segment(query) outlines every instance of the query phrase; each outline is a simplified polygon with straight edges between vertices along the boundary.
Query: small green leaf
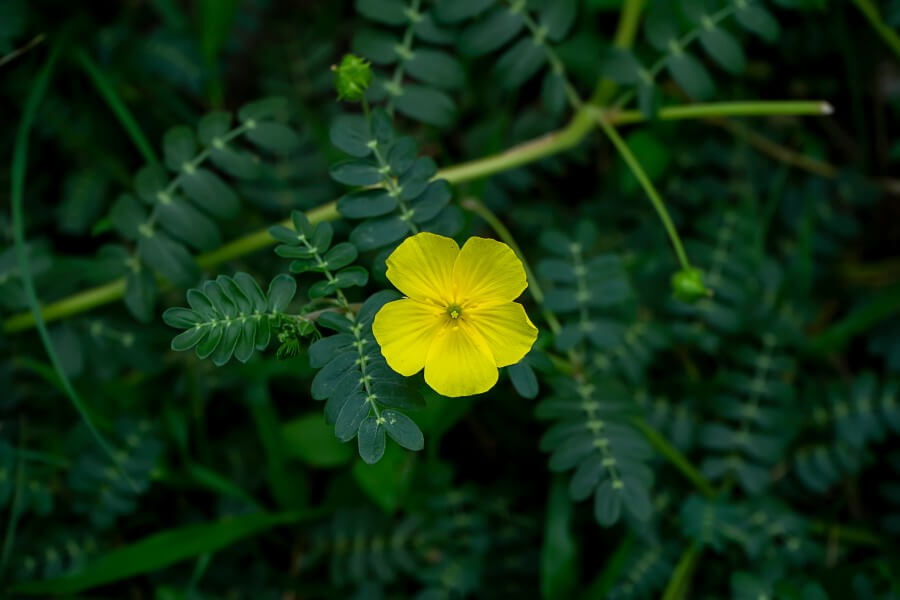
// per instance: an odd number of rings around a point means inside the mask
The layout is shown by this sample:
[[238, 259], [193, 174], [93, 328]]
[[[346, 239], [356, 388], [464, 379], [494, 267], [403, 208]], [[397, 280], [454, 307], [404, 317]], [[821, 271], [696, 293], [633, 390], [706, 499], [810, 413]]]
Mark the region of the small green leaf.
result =
[[212, 146], [217, 138], [221, 138], [228, 133], [231, 126], [232, 116], [230, 112], [224, 111], [214, 111], [204, 116], [197, 125], [197, 135], [200, 142], [205, 146]]
[[159, 231], [154, 231], [147, 235], [141, 235], [138, 241], [138, 253], [142, 260], [173, 283], [182, 286], [189, 286], [197, 280], [199, 272], [190, 254], [182, 245], [175, 242], [163, 233]]
[[779, 26], [778, 22], [766, 8], [757, 2], [740, 2], [735, 16], [736, 20], [743, 28], [756, 34], [770, 42], [776, 40], [779, 34]]
[[711, 29], [702, 29], [699, 36], [701, 44], [708, 55], [725, 69], [734, 74], [742, 72], [747, 64], [741, 45], [728, 33], [719, 27]]
[[324, 257], [327, 268], [333, 271], [338, 270], [352, 263], [357, 258], [358, 254], [356, 247], [349, 243], [343, 242], [330, 249]]
[[335, 285], [339, 288], [344, 288], [356, 286], [365, 286], [368, 281], [368, 272], [363, 266], [352, 266], [343, 269], [335, 274]]
[[605, 527], [609, 527], [613, 525], [618, 521], [621, 514], [623, 502], [623, 495], [620, 489], [614, 489], [612, 480], [606, 479], [596, 490], [595, 495], [594, 512], [595, 518], [599, 524]]
[[194, 347], [204, 339], [209, 332], [210, 328], [206, 327], [191, 327], [178, 335], [171, 341], [171, 349], [174, 351], [185, 351]]
[[438, 19], [446, 23], [456, 23], [475, 16], [482, 12], [494, 4], [494, 0], [438, 0], [435, 9], [435, 13]]
[[417, 223], [423, 223], [434, 218], [440, 213], [442, 209], [448, 205], [452, 197], [452, 193], [449, 183], [445, 180], [437, 180], [429, 183], [424, 192], [417, 196], [413, 201], [411, 207], [413, 215], [413, 221]]
[[405, 13], [406, 7], [406, 3], [401, 0], [356, 0], [356, 11], [365, 17], [377, 22], [389, 25], [401, 25], [406, 23], [408, 19]]
[[240, 108], [238, 115], [239, 120], [243, 123], [252, 120], [257, 121], [267, 119], [278, 119], [282, 120], [287, 117], [289, 106], [286, 98], [274, 96], [255, 101], [247, 104]]
[[538, 43], [531, 37], [525, 37], [503, 53], [498, 60], [495, 67], [499, 82], [504, 88], [511, 89], [519, 87], [532, 77], [546, 62], [547, 56], [542, 45]]
[[199, 250], [211, 250], [221, 245], [222, 239], [220, 230], [211, 219], [196, 209], [182, 197], [175, 196], [168, 198], [166, 202], [160, 202], [157, 207], [158, 220], [161, 226], [174, 236], [187, 243]]
[[334, 180], [346, 185], [357, 186], [362, 186], [373, 185], [381, 182], [386, 175], [381, 173], [375, 164], [367, 160], [348, 160], [337, 163], [331, 167], [329, 174]]
[[354, 393], [347, 398], [337, 416], [335, 423], [335, 435], [340, 441], [345, 442], [351, 440], [355, 436], [362, 422], [368, 415], [370, 410], [370, 406], [366, 399], [365, 395], [361, 393]]
[[527, 363], [520, 361], [519, 363], [509, 366], [507, 370], [511, 381], [517, 393], [524, 398], [533, 399], [537, 396], [539, 390], [537, 378], [533, 370]]
[[350, 240], [361, 252], [385, 246], [403, 238], [410, 230], [408, 223], [399, 217], [392, 216], [378, 219], [372, 219], [365, 221], [359, 225], [351, 232]]
[[208, 213], [223, 219], [232, 218], [237, 215], [240, 205], [237, 197], [233, 190], [227, 185], [214, 173], [205, 169], [198, 168], [189, 173], [183, 173], [179, 179], [182, 188], [187, 196]]
[[389, 194], [387, 190], [380, 188], [354, 191], [347, 194], [338, 199], [337, 206], [339, 212], [346, 217], [356, 219], [380, 216], [392, 212], [397, 206], [397, 198]]
[[510, 10], [504, 6], [496, 6], [488, 14], [466, 26], [460, 34], [458, 46], [463, 55], [475, 57], [484, 55], [500, 48], [509, 42], [521, 31], [525, 24], [521, 14]]
[[414, 84], [405, 84], [402, 89], [402, 93], [394, 98], [394, 104], [399, 112], [415, 120], [438, 127], [446, 127], [453, 123], [457, 115], [457, 110], [452, 98], [443, 92], [432, 88]]
[[439, 50], [415, 49], [411, 59], [404, 63], [408, 73], [418, 80], [441, 88], [452, 89], [458, 88], [464, 83], [465, 75], [462, 65], [448, 53]]
[[148, 220], [148, 215], [145, 209], [134, 196], [123, 194], [117, 199], [116, 203], [112, 206], [110, 217], [115, 228], [118, 232], [128, 239], [136, 239], [139, 234], [139, 227]]
[[384, 454], [386, 445], [386, 438], [384, 428], [381, 427], [374, 416], [368, 416], [361, 424], [358, 430], [358, 448], [359, 454], [365, 463], [369, 464], [373, 464], [379, 461]]
[[[379, 65], [392, 65], [398, 60], [397, 48], [400, 42], [397, 37], [379, 30], [364, 28], [355, 33], [352, 41], [351, 48], [353, 52], [365, 57], [373, 63]], [[357, 156], [365, 156], [365, 154], [353, 154]], [[336, 146], [340, 147], [336, 142]]]
[[234, 321], [224, 326], [223, 337], [210, 358], [216, 366], [223, 366], [230, 360], [237, 346], [242, 332], [242, 328], [240, 323]]
[[577, 4], [576, 0], [554, 0], [546, 3], [539, 16], [541, 25], [546, 29], [548, 38], [557, 42], [565, 38], [575, 21], [577, 13]]
[[329, 131], [330, 140], [337, 148], [353, 156], [361, 158], [367, 156], [372, 152], [368, 144], [371, 138], [368, 124], [363, 116], [346, 114], [336, 117]]
[[388, 408], [381, 413], [381, 423], [389, 436], [401, 446], [410, 450], [416, 451], [421, 450], [424, 446], [424, 438], [422, 433], [418, 426], [414, 421], [404, 414]]
[[163, 142], [164, 152], [166, 165], [174, 172], [179, 172], [183, 170], [184, 165], [191, 162], [197, 152], [196, 143], [192, 129], [185, 126], [179, 126], [173, 128], [166, 132]]
[[712, 79], [703, 65], [691, 55], [683, 52], [668, 55], [666, 64], [673, 78], [684, 91], [695, 100], [702, 100], [711, 97], [714, 93], [715, 88]]
[[288, 306], [295, 295], [297, 286], [296, 281], [292, 276], [284, 274], [278, 274], [270, 283], [267, 294], [268, 300], [268, 311], [275, 313], [283, 312]]
[[294, 130], [284, 124], [273, 122], [258, 122], [244, 134], [251, 142], [264, 149], [279, 154], [287, 154], [297, 149], [300, 145], [300, 138]]

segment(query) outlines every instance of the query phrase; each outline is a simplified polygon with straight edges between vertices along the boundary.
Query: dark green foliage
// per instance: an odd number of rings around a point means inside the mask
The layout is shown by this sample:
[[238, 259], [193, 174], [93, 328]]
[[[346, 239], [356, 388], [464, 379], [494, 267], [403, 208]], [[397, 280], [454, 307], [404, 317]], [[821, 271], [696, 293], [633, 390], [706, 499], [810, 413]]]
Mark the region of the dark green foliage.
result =
[[338, 162], [330, 170], [331, 177], [342, 184], [353, 186], [369, 186], [369, 189], [354, 190], [340, 197], [337, 202], [337, 208], [343, 216], [353, 219], [366, 219], [351, 232], [350, 239], [361, 252], [388, 246], [392, 248], [407, 235], [423, 231], [431, 231], [445, 235], [452, 235], [458, 232], [460, 216], [456, 206], [448, 206], [452, 196], [448, 182], [439, 179], [433, 180], [437, 169], [431, 158], [417, 156], [417, 147], [413, 138], [396, 136], [388, 114], [377, 108], [369, 120], [352, 115], [342, 115], [335, 119], [330, 129], [330, 138], [339, 149], [358, 158]]
[[[900, 277], [896, 204], [900, 99], [896, 83], [898, 4], [895, 0], [356, 0], [345, 3], [217, 0], [38, 4], [0, 1], [0, 86], [5, 122], [0, 173], [13, 210], [0, 212], [0, 596], [51, 598], [460, 600], [486, 598], [596, 599], [898, 600], [896, 537], [900, 534]], [[386, 258], [405, 238], [425, 231], [453, 237], [460, 246], [472, 235], [503, 240], [524, 260], [528, 286], [517, 299], [540, 332], [531, 350], [482, 395], [447, 399], [430, 388], [421, 372], [406, 378], [389, 368], [371, 328], [377, 311], [401, 296], [386, 278]], [[46, 345], [33, 332], [38, 306], [48, 327]]]

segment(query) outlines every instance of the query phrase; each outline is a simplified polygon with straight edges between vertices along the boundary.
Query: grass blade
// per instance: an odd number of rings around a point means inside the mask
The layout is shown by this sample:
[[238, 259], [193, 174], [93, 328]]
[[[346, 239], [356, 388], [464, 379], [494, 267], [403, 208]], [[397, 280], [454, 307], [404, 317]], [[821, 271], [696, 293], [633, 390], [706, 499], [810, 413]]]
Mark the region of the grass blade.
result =
[[27, 302], [34, 317], [37, 330], [53, 367], [64, 390], [94, 438], [118, 469], [118, 464], [114, 457], [113, 449], [96, 428], [81, 399], [63, 369], [44, 322], [34, 286], [25, 240], [24, 209], [24, 192], [29, 134], [36, 117], [38, 107], [44, 96], [60, 53], [62, 44], [58, 39], [51, 49], [49, 57], [35, 79], [26, 102], [24, 113], [17, 132], [14, 148], [11, 172], [11, 190], [12, 220], [15, 249]]

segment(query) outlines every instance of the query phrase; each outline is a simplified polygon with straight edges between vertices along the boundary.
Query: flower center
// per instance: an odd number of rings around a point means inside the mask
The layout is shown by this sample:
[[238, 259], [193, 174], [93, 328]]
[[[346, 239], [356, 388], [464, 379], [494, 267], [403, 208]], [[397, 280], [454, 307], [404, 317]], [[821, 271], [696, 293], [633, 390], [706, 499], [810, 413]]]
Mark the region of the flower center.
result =
[[462, 314], [462, 309], [459, 305], [453, 304], [447, 307], [447, 313], [451, 318], [455, 320], [460, 318]]

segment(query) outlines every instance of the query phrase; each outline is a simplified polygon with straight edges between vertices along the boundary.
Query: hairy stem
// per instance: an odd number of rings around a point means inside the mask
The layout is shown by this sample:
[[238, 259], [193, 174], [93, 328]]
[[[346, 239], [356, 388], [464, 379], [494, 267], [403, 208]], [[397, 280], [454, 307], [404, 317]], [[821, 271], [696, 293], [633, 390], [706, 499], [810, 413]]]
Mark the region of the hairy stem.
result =
[[[512, 169], [564, 151], [578, 144], [593, 130], [599, 120], [605, 116], [611, 124], [641, 122], [645, 118], [636, 111], [606, 111], [600, 107], [586, 104], [574, 116], [571, 122], [563, 128], [510, 148], [503, 152], [439, 170], [435, 177], [456, 185]], [[807, 115], [823, 115], [824, 102], [761, 102], [717, 103], [664, 108], [656, 115], [660, 119], [670, 120], [718, 116]], [[47, 322], [84, 312], [120, 299], [126, 290], [125, 279], [121, 278], [73, 295], [48, 305], [41, 310]], [[195, 260], [200, 268], [207, 269], [270, 246], [276, 241], [268, 234], [268, 227], [237, 239], [211, 252], [198, 255]], [[27, 330], [36, 325], [32, 313], [20, 313], [5, 320], [2, 329], [5, 334]], [[309, 210], [306, 214], [311, 223], [336, 220], [340, 217], [334, 201]], [[288, 227], [292, 226], [290, 218], [279, 223]], [[730, 112], [722, 106], [730, 106], [735, 112]]]

